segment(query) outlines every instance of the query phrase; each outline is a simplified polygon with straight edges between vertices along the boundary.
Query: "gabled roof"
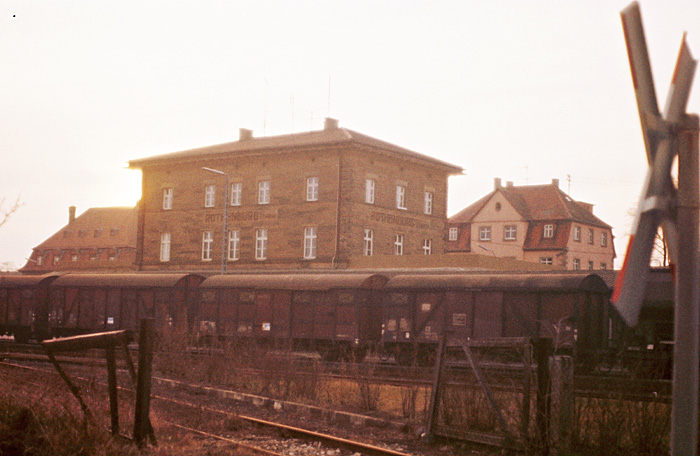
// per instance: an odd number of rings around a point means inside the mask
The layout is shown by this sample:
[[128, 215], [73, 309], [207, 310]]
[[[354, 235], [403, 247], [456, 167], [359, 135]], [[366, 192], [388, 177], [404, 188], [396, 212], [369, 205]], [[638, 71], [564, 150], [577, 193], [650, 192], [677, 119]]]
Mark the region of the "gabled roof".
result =
[[586, 207], [585, 203], [580, 203], [574, 200], [561, 190], [554, 183], [545, 185], [499, 187], [476, 202], [449, 218], [448, 223], [470, 223], [496, 193], [500, 192], [504, 197], [525, 220], [530, 222], [537, 221], [570, 221], [603, 228], [612, 228], [593, 214]]
[[370, 147], [379, 152], [421, 162], [442, 168], [451, 174], [460, 174], [464, 170], [460, 167], [404, 148], [345, 128], [331, 127], [322, 130], [291, 134], [246, 139], [166, 154], [136, 159], [129, 161], [129, 168], [140, 168], [165, 162], [181, 162], [201, 159], [205, 157], [210, 158], [221, 158], [226, 155], [248, 155], [273, 152], [291, 152], [303, 148], [353, 144]]
[[35, 250], [62, 249], [135, 247], [137, 234], [137, 210], [133, 207], [107, 207], [105, 208], [90, 208], [36, 247]]

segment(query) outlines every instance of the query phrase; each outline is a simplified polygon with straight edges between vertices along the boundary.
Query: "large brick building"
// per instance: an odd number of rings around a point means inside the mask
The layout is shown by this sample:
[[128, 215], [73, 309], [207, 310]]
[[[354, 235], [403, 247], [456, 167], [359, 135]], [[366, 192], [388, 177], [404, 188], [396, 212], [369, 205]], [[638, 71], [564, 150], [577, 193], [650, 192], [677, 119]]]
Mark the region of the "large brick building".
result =
[[[344, 268], [352, 256], [381, 254], [420, 255], [443, 252], [446, 215], [447, 177], [463, 171], [459, 167], [338, 126], [335, 119], [326, 119], [324, 130], [270, 137], [254, 138], [250, 130], [241, 129], [238, 141], [163, 155], [131, 160], [129, 167], [142, 170], [142, 200], [139, 206], [137, 264], [141, 270], [203, 270], [259, 268]], [[228, 216], [224, 240], [224, 212]]]
[[548, 185], [513, 186], [511, 182], [501, 186], [501, 180], [496, 178], [493, 191], [448, 219], [446, 252], [470, 252], [550, 265], [557, 269], [576, 270], [590, 269], [601, 270], [612, 269], [615, 256], [612, 228], [593, 214], [593, 205], [576, 201], [559, 189], [559, 183], [556, 178]]

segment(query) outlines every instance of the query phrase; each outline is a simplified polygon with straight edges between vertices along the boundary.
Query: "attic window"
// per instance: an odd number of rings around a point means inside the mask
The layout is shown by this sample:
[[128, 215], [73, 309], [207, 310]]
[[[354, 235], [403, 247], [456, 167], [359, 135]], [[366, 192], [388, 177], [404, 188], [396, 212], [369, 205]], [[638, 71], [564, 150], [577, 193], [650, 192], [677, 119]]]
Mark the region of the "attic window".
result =
[[67, 238], [71, 236], [72, 232], [71, 230], [66, 230], [63, 232], [64, 238]]
[[497, 202], [495, 205], [495, 209], [496, 211], [500, 211], [502, 206], [500, 202]]
[[96, 238], [100, 236], [101, 236], [101, 235], [103, 231], [103, 229], [96, 229], [94, 232], [94, 237]]
[[110, 236], [114, 236], [118, 234], [119, 232], [119, 228], [112, 228], [110, 231]]
[[83, 229], [81, 231], [80, 229], [78, 235], [80, 238], [85, 237], [86, 233], [87, 235], [87, 230]]
[[552, 224], [545, 224], [544, 226], [543, 237], [546, 238], [553, 238], [554, 234], [554, 225]]

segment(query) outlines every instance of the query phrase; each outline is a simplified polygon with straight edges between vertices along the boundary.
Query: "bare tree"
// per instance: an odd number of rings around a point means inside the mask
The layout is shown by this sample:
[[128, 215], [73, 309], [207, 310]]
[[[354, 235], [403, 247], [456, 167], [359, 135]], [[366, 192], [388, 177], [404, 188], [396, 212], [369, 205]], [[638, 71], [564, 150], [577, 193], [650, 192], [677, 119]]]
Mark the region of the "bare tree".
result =
[[2, 227], [10, 218], [23, 204], [20, 200], [20, 195], [18, 195], [16, 199], [13, 203], [6, 207], [6, 198], [4, 197], [0, 199], [0, 227]]

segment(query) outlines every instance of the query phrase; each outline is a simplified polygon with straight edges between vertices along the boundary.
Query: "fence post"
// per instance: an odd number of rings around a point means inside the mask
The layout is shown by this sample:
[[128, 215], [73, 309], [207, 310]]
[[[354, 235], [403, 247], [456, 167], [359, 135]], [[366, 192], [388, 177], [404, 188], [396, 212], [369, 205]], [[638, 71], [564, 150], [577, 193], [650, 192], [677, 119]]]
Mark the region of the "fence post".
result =
[[140, 323], [139, 342], [139, 353], [135, 410], [134, 427], [134, 439], [139, 447], [145, 446], [146, 439], [150, 436], [155, 439], [152, 429], [149, 417], [150, 405], [151, 381], [153, 352], [155, 325], [153, 319], [142, 319]]
[[569, 356], [553, 356], [549, 358], [550, 379], [551, 383], [550, 424], [550, 444], [553, 450], [553, 455], [566, 454], [571, 445], [574, 403], [574, 371], [573, 358]]
[[541, 451], [541, 455], [548, 455], [548, 434], [549, 412], [549, 392], [550, 382], [548, 361], [553, 349], [553, 344], [551, 338], [539, 338], [534, 341], [534, 355], [537, 366], [537, 386], [536, 409], [536, 422], [538, 445]]

